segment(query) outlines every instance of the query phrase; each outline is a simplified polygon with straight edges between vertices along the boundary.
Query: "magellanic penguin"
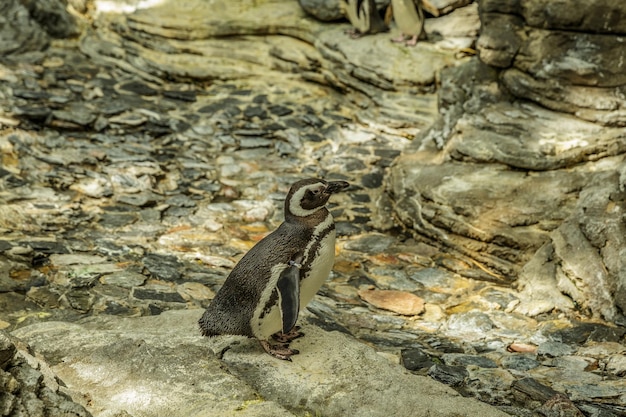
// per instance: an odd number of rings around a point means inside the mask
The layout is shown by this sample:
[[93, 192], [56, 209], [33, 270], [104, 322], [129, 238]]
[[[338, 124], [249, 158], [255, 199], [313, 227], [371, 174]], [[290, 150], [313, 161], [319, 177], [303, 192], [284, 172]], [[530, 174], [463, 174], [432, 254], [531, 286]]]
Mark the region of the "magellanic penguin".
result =
[[[423, 0], [391, 0], [391, 5], [393, 12], [393, 16], [396, 23], [402, 34], [397, 38], [392, 39], [393, 42], [404, 43], [408, 46], [415, 46], [424, 28], [424, 16], [421, 1]], [[408, 35], [409, 40], [405, 39]]]
[[[277, 358], [287, 360], [299, 351], [288, 347], [290, 341], [302, 335], [295, 325], [299, 311], [306, 306], [327, 278], [333, 266], [335, 253], [335, 227], [333, 217], [325, 206], [332, 194], [342, 191], [350, 185], [344, 181], [326, 181], [319, 179], [304, 179], [293, 184], [288, 192], [284, 206], [284, 222], [273, 232], [257, 243], [235, 266], [198, 322], [203, 336], [240, 335], [256, 338], [266, 352]], [[270, 337], [280, 343], [270, 344]]]
[[376, 4], [374, 0], [340, 0], [340, 6], [343, 13], [354, 27], [352, 30], [347, 31], [351, 38], [357, 38], [366, 34], [372, 34], [386, 31], [388, 28], [379, 14]]

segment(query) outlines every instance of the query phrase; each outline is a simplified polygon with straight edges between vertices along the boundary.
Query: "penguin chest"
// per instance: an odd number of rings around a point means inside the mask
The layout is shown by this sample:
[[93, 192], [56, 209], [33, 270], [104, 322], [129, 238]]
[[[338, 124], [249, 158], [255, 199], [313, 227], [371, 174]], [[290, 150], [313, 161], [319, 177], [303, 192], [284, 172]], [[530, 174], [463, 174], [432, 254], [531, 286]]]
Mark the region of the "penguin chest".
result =
[[317, 247], [311, 250], [312, 254], [309, 259], [305, 259], [305, 263], [310, 264], [309, 270], [301, 280], [300, 285], [300, 310], [304, 309], [327, 279], [334, 264], [335, 250], [335, 239], [336, 233], [334, 229], [325, 234], [317, 243]]

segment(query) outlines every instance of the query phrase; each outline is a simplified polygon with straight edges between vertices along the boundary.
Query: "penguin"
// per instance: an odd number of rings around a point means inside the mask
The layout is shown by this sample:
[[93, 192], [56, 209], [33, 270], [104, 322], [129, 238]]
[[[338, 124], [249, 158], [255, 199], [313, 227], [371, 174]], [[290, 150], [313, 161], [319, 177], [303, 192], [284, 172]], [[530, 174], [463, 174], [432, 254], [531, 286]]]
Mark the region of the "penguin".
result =
[[355, 39], [367, 34], [372, 34], [386, 31], [388, 28], [379, 14], [374, 0], [340, 0], [340, 6], [343, 13], [354, 27], [346, 32], [351, 38]]
[[[202, 335], [210, 337], [220, 335], [240, 335], [258, 339], [265, 352], [279, 359], [291, 360], [291, 356], [300, 352], [289, 348], [289, 343], [294, 339], [303, 335], [295, 325], [300, 311], [306, 306], [327, 278], [333, 266], [335, 251], [335, 227], [333, 217], [325, 206], [332, 195], [347, 188], [350, 183], [343, 181], [328, 181], [310, 178], [301, 180], [292, 185], [284, 201], [284, 221], [277, 229], [254, 245], [234, 267], [198, 322]], [[272, 338], [279, 343], [270, 343]]]
[[[393, 11], [393, 16], [396, 23], [402, 34], [397, 38], [392, 39], [393, 42], [400, 43], [405, 43], [406, 46], [412, 46], [416, 45], [418, 39], [423, 32], [424, 24], [424, 16], [422, 8], [421, 0], [391, 0], [391, 7]], [[410, 37], [408, 41], [406, 35]]]

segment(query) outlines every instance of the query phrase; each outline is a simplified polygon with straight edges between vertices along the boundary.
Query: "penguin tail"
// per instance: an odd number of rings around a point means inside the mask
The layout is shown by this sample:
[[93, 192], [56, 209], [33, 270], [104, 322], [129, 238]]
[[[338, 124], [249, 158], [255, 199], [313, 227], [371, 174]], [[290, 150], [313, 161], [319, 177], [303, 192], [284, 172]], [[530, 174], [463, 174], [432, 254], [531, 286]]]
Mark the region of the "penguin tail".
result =
[[211, 337], [219, 335], [221, 333], [216, 332], [211, 326], [207, 316], [206, 311], [205, 313], [198, 321], [198, 325], [199, 325], [202, 336]]

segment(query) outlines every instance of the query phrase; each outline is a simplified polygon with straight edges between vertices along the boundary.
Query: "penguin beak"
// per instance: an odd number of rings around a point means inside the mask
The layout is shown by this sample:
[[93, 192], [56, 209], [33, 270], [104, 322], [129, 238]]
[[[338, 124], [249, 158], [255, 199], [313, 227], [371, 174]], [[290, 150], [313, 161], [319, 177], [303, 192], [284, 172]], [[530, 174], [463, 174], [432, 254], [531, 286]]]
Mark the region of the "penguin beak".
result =
[[329, 181], [326, 188], [324, 192], [327, 194], [333, 194], [341, 191], [345, 189], [351, 185], [348, 182], [344, 181]]

